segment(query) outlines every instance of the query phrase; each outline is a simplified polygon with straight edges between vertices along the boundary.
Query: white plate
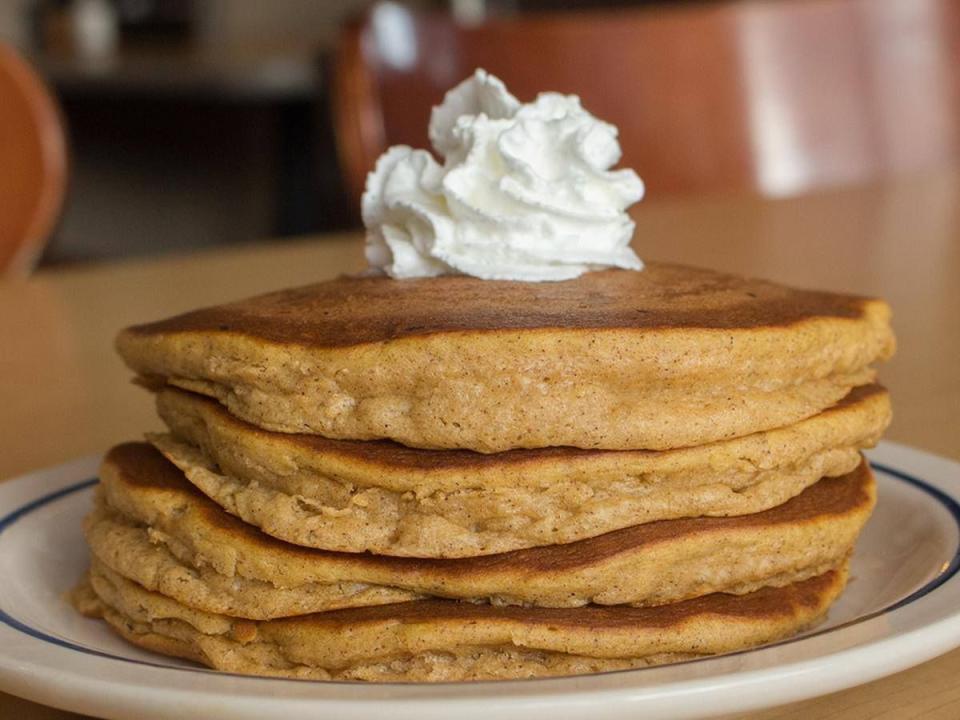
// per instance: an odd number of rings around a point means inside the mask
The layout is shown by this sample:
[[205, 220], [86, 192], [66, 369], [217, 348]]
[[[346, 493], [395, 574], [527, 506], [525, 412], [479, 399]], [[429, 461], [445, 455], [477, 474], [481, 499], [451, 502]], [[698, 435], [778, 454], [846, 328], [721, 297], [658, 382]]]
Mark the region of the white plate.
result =
[[828, 622], [805, 636], [751, 651], [670, 666], [563, 679], [429, 685], [322, 683], [255, 678], [216, 673], [132, 648], [110, 633], [102, 623], [78, 617], [62, 598], [79, 577], [87, 560], [79, 524], [90, 503], [97, 458], [83, 460], [0, 484], [0, 645], [0, 690], [57, 707], [118, 720], [204, 717], [208, 719], [325, 718], [458, 719], [505, 717], [544, 718], [691, 718], [745, 711], [829, 693], [905, 669], [960, 646], [960, 464], [886, 442], [871, 454], [879, 480], [880, 502], [858, 545], [849, 588], [832, 610]]

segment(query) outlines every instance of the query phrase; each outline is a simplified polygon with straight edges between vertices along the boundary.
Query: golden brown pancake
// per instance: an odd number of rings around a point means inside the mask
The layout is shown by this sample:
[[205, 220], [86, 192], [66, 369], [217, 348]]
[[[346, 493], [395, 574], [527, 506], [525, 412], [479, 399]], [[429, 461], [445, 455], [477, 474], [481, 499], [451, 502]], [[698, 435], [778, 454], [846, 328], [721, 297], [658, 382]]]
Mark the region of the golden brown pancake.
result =
[[849, 553], [874, 504], [874, 481], [866, 463], [842, 478], [825, 479], [783, 505], [762, 513], [732, 518], [701, 518], [650, 523], [574, 543], [461, 560], [433, 560], [319, 551], [290, 545], [265, 535], [224, 512], [192, 487], [181, 474], [147, 444], [129, 443], [110, 450], [102, 467], [99, 506], [87, 521], [86, 532], [94, 557], [113, 571], [197, 610], [253, 619], [267, 619], [346, 607], [387, 603], [428, 595], [512, 604], [571, 607], [587, 604], [664, 604], [715, 592], [742, 594], [767, 585], [780, 586], [809, 578], [837, 566]]
[[791, 289], [773, 283], [680, 266], [652, 263], [642, 272], [604, 271], [557, 283], [495, 282], [455, 276], [400, 281], [379, 277], [345, 278], [198, 311], [122, 332], [117, 346], [128, 365], [140, 375], [218, 398], [235, 415], [266, 429], [360, 440], [387, 438], [418, 448], [467, 448], [483, 452], [554, 446], [609, 449], [665, 449], [696, 445], [787, 425], [819, 412], [875, 376], [871, 364], [889, 357], [894, 347], [887, 304], [879, 300]]
[[87, 585], [75, 592], [75, 605], [88, 615], [102, 617], [127, 640], [149, 650], [194, 660], [214, 668], [238, 673], [297, 678], [390, 681], [437, 681], [502, 679], [574, 674], [643, 666], [739, 650], [787, 637], [821, 620], [844, 586], [847, 577], [846, 564], [814, 578], [780, 588], [765, 588], [743, 596], [713, 594], [676, 604], [645, 608], [591, 606], [573, 609], [499, 607], [436, 599], [335, 611], [280, 620], [254, 622], [196, 611], [157, 593], [152, 593], [94, 562]]
[[158, 393], [158, 411], [175, 435], [149, 437], [201, 490], [232, 513], [286, 541], [307, 546], [351, 552], [368, 551], [396, 556], [466, 557], [579, 540], [645, 522], [683, 517], [738, 515], [759, 512], [782, 503], [825, 476], [838, 476], [853, 470], [860, 462], [859, 450], [874, 445], [891, 419], [888, 394], [876, 385], [856, 388], [836, 406], [794, 425], [703, 446], [667, 451], [593, 451], [568, 448], [517, 450], [490, 455], [461, 450], [429, 451], [409, 448], [387, 441], [358, 442], [270, 432], [236, 419], [215, 402], [198, 395], [170, 389]]

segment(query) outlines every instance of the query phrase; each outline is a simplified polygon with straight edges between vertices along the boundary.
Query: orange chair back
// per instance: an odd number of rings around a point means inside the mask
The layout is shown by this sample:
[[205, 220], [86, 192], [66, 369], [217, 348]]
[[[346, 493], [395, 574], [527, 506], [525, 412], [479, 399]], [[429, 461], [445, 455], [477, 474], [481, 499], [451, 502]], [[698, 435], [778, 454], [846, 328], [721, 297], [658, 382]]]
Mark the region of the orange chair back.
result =
[[341, 161], [348, 186], [356, 199], [376, 157], [388, 146], [399, 142], [425, 148], [429, 112], [447, 90], [480, 66], [501, 77], [517, 97], [527, 101], [542, 89], [576, 93], [590, 112], [619, 126], [625, 164], [637, 170], [647, 183], [649, 196], [747, 189], [770, 195], [792, 194], [831, 184], [861, 181], [958, 160], [960, 139], [960, 4], [947, 0], [778, 0], [769, 2], [708, 4], [672, 9], [648, 8], [554, 14], [533, 14], [497, 19], [476, 27], [460, 27], [446, 14], [418, 14], [391, 3], [378, 4], [342, 35], [334, 65], [333, 106]]
[[33, 266], [53, 229], [62, 207], [67, 175], [66, 145], [63, 127], [57, 106], [41, 80], [27, 63], [10, 47], [0, 43], [0, 276], [26, 274]]

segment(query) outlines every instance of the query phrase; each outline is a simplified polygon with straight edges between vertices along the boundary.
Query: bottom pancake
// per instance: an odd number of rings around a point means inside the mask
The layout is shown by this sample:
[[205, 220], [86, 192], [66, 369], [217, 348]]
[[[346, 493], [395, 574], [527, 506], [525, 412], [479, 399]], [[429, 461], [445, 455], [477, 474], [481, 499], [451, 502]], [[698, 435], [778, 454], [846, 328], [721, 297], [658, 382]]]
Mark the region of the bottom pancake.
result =
[[587, 606], [573, 609], [501, 607], [435, 599], [334, 611], [284, 619], [256, 622], [194, 610], [165, 596], [146, 590], [94, 561], [87, 582], [74, 593], [74, 604], [85, 614], [102, 618], [131, 643], [159, 653], [190, 659], [216, 669], [244, 674], [324, 680], [410, 681], [450, 681], [525, 678], [577, 674], [646, 666], [735, 651], [788, 637], [820, 621], [842, 591], [847, 579], [846, 563], [819, 576], [779, 588], [767, 587], [740, 597], [719, 593], [669, 605], [648, 608]]

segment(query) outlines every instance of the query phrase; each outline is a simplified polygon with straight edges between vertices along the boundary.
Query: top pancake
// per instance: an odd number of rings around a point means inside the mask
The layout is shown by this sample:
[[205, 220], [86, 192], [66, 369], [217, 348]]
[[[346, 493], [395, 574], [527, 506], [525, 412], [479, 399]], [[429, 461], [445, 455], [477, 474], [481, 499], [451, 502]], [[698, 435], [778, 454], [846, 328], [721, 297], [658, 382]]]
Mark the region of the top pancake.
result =
[[361, 440], [388, 438], [413, 447], [470, 449], [482, 452], [555, 446], [607, 449], [666, 449], [700, 444], [791, 424], [839, 401], [852, 387], [873, 381], [871, 365], [894, 351], [888, 309], [883, 301], [787, 288], [771, 283], [685, 267], [652, 263], [643, 272], [613, 271], [590, 273], [572, 281], [543, 284], [483, 281], [461, 275], [401, 281], [380, 277], [345, 278], [206, 309], [126, 330], [118, 337], [118, 348], [128, 365], [142, 376], [215, 397], [234, 414], [265, 429]]
[[399, 281], [380, 276], [346, 277], [300, 288], [289, 289], [220, 306], [202, 309], [157, 322], [133, 327], [130, 332], [139, 336], [187, 332], [242, 334], [269, 342], [325, 348], [374, 343], [440, 333], [550, 329], [554, 330], [665, 329], [740, 329], [781, 327], [816, 318], [862, 319], [877, 301], [855, 296], [794, 289], [766, 281], [671, 264], [649, 263], [642, 272], [612, 270], [588, 273], [572, 281], [543, 283], [482, 280], [467, 276], [447, 276]]

